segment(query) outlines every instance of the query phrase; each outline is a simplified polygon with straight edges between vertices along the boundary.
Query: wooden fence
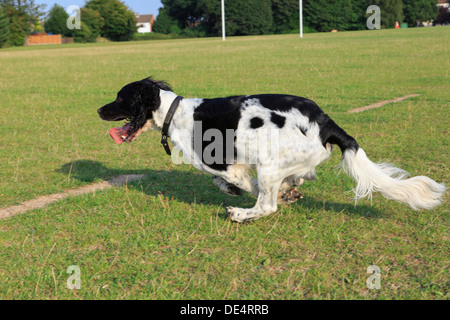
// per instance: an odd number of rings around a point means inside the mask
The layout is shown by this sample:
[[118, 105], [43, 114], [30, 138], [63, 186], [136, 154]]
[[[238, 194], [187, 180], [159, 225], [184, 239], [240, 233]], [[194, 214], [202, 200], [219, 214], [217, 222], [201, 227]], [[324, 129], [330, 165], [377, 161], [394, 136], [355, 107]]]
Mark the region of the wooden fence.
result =
[[57, 44], [61, 44], [62, 40], [61, 35], [29, 35], [27, 41], [27, 45], [38, 45]]

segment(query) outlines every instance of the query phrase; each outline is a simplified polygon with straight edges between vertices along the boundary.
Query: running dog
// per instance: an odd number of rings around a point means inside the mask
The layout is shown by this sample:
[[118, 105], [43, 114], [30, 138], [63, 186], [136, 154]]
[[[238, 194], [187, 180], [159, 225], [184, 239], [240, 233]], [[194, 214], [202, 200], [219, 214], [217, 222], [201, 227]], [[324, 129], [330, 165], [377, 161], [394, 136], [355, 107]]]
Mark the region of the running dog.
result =
[[[118, 93], [116, 100], [98, 109], [99, 118], [109, 121], [127, 120], [124, 126], [111, 129], [110, 134], [117, 143], [135, 141], [142, 133], [151, 128], [162, 129], [162, 143], [167, 153], [172, 154], [167, 140], [170, 136], [177, 157], [181, 151], [185, 159], [196, 168], [213, 175], [213, 181], [222, 191], [237, 196], [243, 190], [258, 197], [254, 208], [226, 207], [227, 212], [232, 220], [240, 222], [258, 219], [276, 211], [278, 202], [295, 202], [302, 195], [295, 188], [305, 180], [315, 179], [315, 167], [330, 156], [333, 145], [337, 145], [342, 153], [341, 167], [358, 183], [354, 191], [357, 199], [372, 196], [373, 191], [379, 192], [385, 197], [405, 204], [415, 210], [430, 209], [441, 204], [446, 187], [425, 176], [407, 178], [408, 174], [403, 170], [384, 163], [373, 163], [356, 141], [341, 128], [311, 100], [293, 95], [267, 94], [208, 99], [192, 98], [186, 99], [175, 94], [167, 83], [148, 78], [125, 85]], [[256, 168], [257, 178], [252, 178], [250, 172]]]

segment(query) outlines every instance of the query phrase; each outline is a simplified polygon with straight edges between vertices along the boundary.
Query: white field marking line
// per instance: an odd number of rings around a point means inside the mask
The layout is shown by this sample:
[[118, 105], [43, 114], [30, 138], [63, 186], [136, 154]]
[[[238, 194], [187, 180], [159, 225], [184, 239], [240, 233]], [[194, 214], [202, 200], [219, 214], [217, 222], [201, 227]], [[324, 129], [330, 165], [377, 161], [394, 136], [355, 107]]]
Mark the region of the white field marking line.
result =
[[21, 204], [0, 209], [0, 219], [8, 218], [15, 215], [24, 213], [30, 210], [43, 208], [49, 204], [53, 203], [71, 196], [77, 196], [111, 188], [115, 186], [126, 184], [128, 182], [140, 179], [145, 175], [143, 174], [131, 174], [127, 175], [122, 175], [114, 177], [110, 180], [99, 182], [73, 189], [67, 190], [63, 192], [39, 197], [31, 200], [26, 201]]
[[383, 100], [367, 106], [362, 107], [349, 110], [348, 113], [356, 113], [361, 112], [372, 109], [381, 107], [387, 104], [400, 102], [406, 99], [418, 96], [420, 96], [420, 94], [411, 94], [395, 98], [391, 100]]

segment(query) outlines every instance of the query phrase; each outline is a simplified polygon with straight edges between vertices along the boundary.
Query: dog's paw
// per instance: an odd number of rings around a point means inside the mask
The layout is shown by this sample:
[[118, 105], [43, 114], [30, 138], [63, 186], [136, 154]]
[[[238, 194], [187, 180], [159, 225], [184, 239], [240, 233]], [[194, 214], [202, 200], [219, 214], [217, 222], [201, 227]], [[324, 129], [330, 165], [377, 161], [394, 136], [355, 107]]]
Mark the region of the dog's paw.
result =
[[248, 221], [247, 216], [243, 211], [241, 208], [230, 207], [226, 207], [226, 211], [231, 220], [233, 221], [242, 223], [243, 222]]
[[296, 189], [297, 188], [292, 188], [292, 189], [284, 191], [279, 193], [278, 198], [278, 203], [281, 204], [288, 204], [293, 203], [297, 201], [302, 198], [303, 198], [303, 194]]

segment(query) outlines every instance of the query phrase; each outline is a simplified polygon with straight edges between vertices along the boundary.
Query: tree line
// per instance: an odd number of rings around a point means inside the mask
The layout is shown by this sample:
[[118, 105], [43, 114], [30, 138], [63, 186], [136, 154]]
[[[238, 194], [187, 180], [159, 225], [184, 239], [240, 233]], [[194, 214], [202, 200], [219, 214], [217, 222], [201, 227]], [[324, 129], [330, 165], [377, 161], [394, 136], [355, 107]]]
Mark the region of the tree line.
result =
[[[303, 19], [305, 32], [340, 30], [361, 30], [366, 29], [366, 21], [370, 14], [365, 13], [369, 5], [379, 5], [381, 12], [381, 28], [394, 28], [396, 20], [400, 23], [405, 22], [410, 26], [414, 26], [423, 21], [437, 20], [439, 13], [436, 0], [303, 0]], [[226, 35], [244, 35], [290, 33], [299, 31], [299, 0], [225, 0]], [[155, 32], [203, 36], [216, 36], [221, 35], [221, 0], [162, 0], [163, 5], [156, 20], [154, 28]]]
[[95, 42], [98, 37], [103, 37], [113, 41], [127, 41], [132, 39], [134, 34], [137, 30], [137, 20], [133, 11], [126, 6], [121, 0], [88, 0], [84, 7], [80, 9], [81, 24], [79, 29], [71, 29], [67, 28], [66, 22], [69, 17], [64, 8], [58, 5], [54, 5], [48, 14], [48, 18], [45, 23], [45, 28], [46, 32], [50, 32], [56, 34], [61, 34], [66, 37], [74, 37], [75, 42]]
[[[120, 0], [88, 0], [81, 10], [81, 28], [70, 30], [65, 23], [69, 17], [64, 8], [56, 4], [45, 14], [45, 5], [37, 5], [34, 0], [0, 0], [0, 46], [19, 46], [24, 44], [27, 36], [33, 32], [46, 32], [74, 38], [76, 42], [94, 42], [99, 36], [115, 41], [123, 41], [132, 40], [137, 30], [137, 20], [135, 14]], [[436, 0], [303, 0], [303, 12], [304, 32], [324, 32], [334, 30], [366, 30], [366, 21], [370, 14], [366, 13], [368, 5], [379, 5], [381, 12], [381, 28], [393, 28], [396, 21], [405, 22], [412, 27], [424, 21], [434, 20], [439, 23], [450, 23], [450, 13], [446, 10], [439, 11]], [[226, 35], [251, 35], [293, 33], [299, 31], [299, 0], [225, 0]], [[162, 0], [163, 7], [159, 11], [153, 30], [157, 33], [188, 37], [220, 36], [222, 31], [221, 18], [221, 0]], [[40, 22], [45, 17], [44, 27]]]
[[97, 38], [101, 36], [114, 41], [124, 41], [131, 40], [134, 34], [137, 30], [137, 20], [133, 11], [128, 8], [121, 0], [88, 0], [80, 11], [80, 18], [81, 25], [79, 29], [75, 28], [71, 29], [67, 27], [68, 14], [62, 6], [55, 4], [48, 13], [45, 20], [44, 27], [41, 26], [40, 21], [45, 15], [44, 10], [46, 6], [35, 4], [34, 0], [0, 0], [0, 47], [7, 45], [14, 46], [19, 46], [24, 44], [27, 36], [33, 32], [40, 32], [44, 31], [48, 33], [59, 34], [65, 37], [74, 37], [76, 42], [95, 42]]

